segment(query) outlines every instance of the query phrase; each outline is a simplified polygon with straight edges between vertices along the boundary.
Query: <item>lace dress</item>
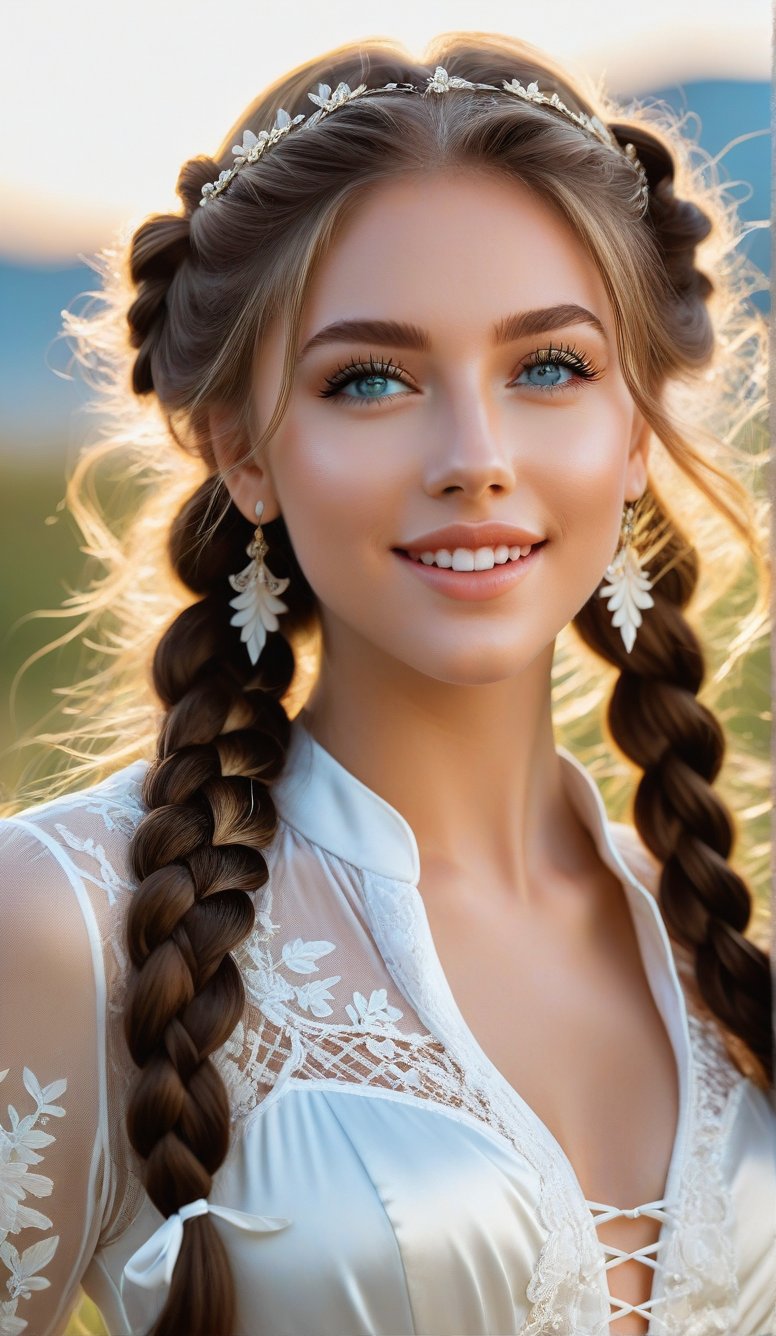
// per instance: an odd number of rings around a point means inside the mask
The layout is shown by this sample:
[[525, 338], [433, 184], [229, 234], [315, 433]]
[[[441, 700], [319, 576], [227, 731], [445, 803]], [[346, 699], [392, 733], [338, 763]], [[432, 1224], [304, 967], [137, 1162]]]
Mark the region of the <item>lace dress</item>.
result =
[[[285, 772], [272, 790], [281, 820], [267, 857], [270, 879], [256, 894], [256, 929], [237, 954], [249, 999], [241, 1022], [215, 1058], [230, 1093], [233, 1138], [208, 1201], [258, 1218], [254, 1230], [213, 1214], [236, 1276], [239, 1336], [606, 1336], [615, 1317], [632, 1312], [649, 1319], [649, 1336], [761, 1336], [776, 1332], [776, 1108], [732, 1061], [714, 1022], [691, 1005], [686, 962], [670, 944], [654, 898], [655, 865], [630, 826], [609, 822], [595, 782], [569, 752], [559, 749], [566, 788], [605, 863], [624, 886], [648, 982], [676, 1055], [681, 1109], [664, 1195], [657, 1202], [621, 1205], [586, 1201], [571, 1163], [547, 1127], [487, 1058], [460, 1014], [436, 953], [420, 891], [418, 843], [404, 818], [324, 750], [297, 717]], [[135, 1069], [126, 1051], [120, 1019], [129, 970], [122, 928], [134, 885], [127, 866], [128, 841], [143, 812], [139, 794], [146, 763], [138, 760], [101, 783], [20, 813], [0, 826], [0, 1336], [48, 1336], [62, 1331], [82, 1289], [98, 1304], [111, 1336], [145, 1333], [164, 1304], [165, 1283], [142, 1288], [124, 1274], [125, 1265], [165, 1222], [142, 1188], [141, 1167], [123, 1132], [126, 1096]], [[641, 1214], [660, 1222], [659, 1242], [631, 1253], [600, 1241], [601, 1222]], [[653, 1273], [651, 1298], [640, 1306], [618, 1299], [618, 1267], [632, 1255]]]

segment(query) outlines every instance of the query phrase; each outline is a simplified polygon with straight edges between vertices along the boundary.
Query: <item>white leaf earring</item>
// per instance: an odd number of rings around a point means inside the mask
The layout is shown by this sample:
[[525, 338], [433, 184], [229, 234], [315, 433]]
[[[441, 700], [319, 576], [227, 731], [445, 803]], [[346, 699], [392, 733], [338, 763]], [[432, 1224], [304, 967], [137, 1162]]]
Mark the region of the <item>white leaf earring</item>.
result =
[[615, 628], [619, 627], [626, 650], [630, 653], [635, 642], [637, 631], [642, 622], [641, 610], [654, 606], [654, 601], [648, 591], [653, 587], [648, 577], [649, 572], [643, 569], [638, 553], [632, 543], [635, 511], [633, 505], [628, 505], [623, 520], [621, 535], [622, 544], [606, 570], [605, 577], [610, 582], [599, 589], [599, 597], [610, 597], [606, 607], [613, 613], [612, 624]]
[[240, 572], [228, 577], [230, 585], [239, 593], [237, 598], [230, 600], [229, 606], [237, 609], [229, 624], [241, 627], [241, 641], [245, 643], [252, 664], [256, 664], [266, 642], [267, 632], [279, 629], [276, 614], [288, 611], [287, 607], [277, 596], [285, 591], [291, 580], [275, 578], [265, 564], [263, 559], [268, 547], [264, 539], [260, 522], [265, 502], [259, 501], [255, 508], [258, 522], [254, 535], [246, 549], [252, 561]]

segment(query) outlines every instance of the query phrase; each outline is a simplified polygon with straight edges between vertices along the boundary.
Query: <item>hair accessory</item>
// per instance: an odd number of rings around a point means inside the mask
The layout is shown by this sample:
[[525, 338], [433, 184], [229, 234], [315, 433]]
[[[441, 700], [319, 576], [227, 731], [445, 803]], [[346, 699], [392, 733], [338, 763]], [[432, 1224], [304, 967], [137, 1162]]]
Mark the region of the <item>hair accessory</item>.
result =
[[626, 650], [630, 653], [635, 642], [637, 631], [642, 622], [641, 610], [655, 605], [649, 591], [653, 586], [632, 543], [635, 511], [633, 505], [628, 505], [623, 518], [621, 537], [622, 544], [606, 571], [606, 578], [610, 581], [599, 590], [599, 597], [609, 596], [607, 607], [613, 613], [612, 624], [615, 628], [619, 627]]
[[[290, 582], [289, 578], [279, 579], [272, 575], [263, 560], [268, 548], [259, 522], [252, 539], [246, 550], [252, 561], [240, 572], [228, 577], [230, 585], [239, 592], [237, 598], [230, 600], [229, 606], [237, 609], [229, 624], [241, 627], [241, 641], [245, 642], [251, 662], [255, 666], [266, 642], [267, 631], [279, 629], [276, 614], [288, 611], [287, 607], [277, 595], [284, 593]], [[264, 509], [264, 502], [259, 501], [255, 508], [259, 521]]]
[[189, 1219], [209, 1212], [242, 1229], [254, 1232], [267, 1232], [280, 1230], [292, 1223], [291, 1219], [256, 1215], [210, 1203], [203, 1197], [179, 1207], [178, 1211], [168, 1217], [125, 1264], [121, 1281], [122, 1294], [125, 1279], [146, 1290], [160, 1289], [170, 1284], [182, 1243], [184, 1222]]
[[632, 144], [626, 144], [623, 148], [608, 127], [596, 116], [592, 117], [570, 110], [555, 93], [548, 95], [540, 91], [536, 80], [524, 87], [516, 77], [510, 81], [503, 80], [500, 88], [496, 85], [468, 81], [462, 77], [449, 75], [443, 67], [437, 66], [433, 75], [427, 77], [425, 89], [420, 89], [414, 84], [393, 82], [371, 89], [362, 83], [352, 90], [347, 83], [340, 82], [334, 90], [327, 84], [318, 84], [316, 90], [306, 95], [319, 109], [307, 119], [302, 113], [292, 117], [282, 108], [277, 111], [273, 128], [255, 134], [249, 130], [244, 130], [242, 143], [231, 148], [235, 158], [232, 168], [222, 170], [216, 181], [202, 186], [200, 205], [204, 205], [225, 191], [238, 172], [246, 165], [258, 161], [264, 154], [298, 125], [306, 131], [339, 107], [356, 99], [385, 92], [405, 92], [422, 95], [443, 94], [455, 89], [482, 90], [511, 93], [526, 101], [551, 108], [613, 150], [625, 154], [639, 178], [639, 195], [645, 206], [648, 193], [647, 176]]

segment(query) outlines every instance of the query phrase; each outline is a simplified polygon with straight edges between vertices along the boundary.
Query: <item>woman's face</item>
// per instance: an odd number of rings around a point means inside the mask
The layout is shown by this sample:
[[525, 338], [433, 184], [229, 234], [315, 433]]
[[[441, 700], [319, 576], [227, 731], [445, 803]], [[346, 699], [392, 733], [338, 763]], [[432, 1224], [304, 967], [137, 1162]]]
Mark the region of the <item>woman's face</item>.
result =
[[[284, 420], [258, 461], [265, 473], [235, 497], [251, 520], [258, 495], [266, 500], [265, 521], [282, 513], [300, 565], [320, 602], [325, 633], [385, 654], [426, 676], [453, 683], [493, 682], [516, 675], [543, 651], [597, 589], [617, 546], [624, 500], [639, 497], [646, 483], [646, 433], [619, 367], [611, 311], [597, 270], [567, 225], [519, 183], [477, 170], [398, 179], [375, 188], [346, 220], [316, 274], [303, 315], [294, 387]], [[525, 531], [543, 544], [499, 591], [486, 598], [461, 598], [456, 593], [480, 578], [449, 570], [427, 579], [428, 569], [397, 553], [431, 531], [456, 523], [475, 526], [497, 521]], [[269, 421], [280, 383], [284, 332], [270, 329], [256, 370], [255, 409], [261, 430]], [[338, 334], [342, 322], [402, 327]], [[431, 542], [421, 546], [435, 551], [447, 545]]]

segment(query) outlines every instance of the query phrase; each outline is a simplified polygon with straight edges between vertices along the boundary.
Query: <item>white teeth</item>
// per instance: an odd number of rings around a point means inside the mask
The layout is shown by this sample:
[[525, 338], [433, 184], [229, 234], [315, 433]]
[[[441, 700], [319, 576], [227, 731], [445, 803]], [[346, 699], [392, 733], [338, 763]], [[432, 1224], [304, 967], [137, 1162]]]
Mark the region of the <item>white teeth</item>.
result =
[[495, 565], [505, 564], [508, 560], [515, 561], [531, 552], [531, 545], [519, 546], [509, 546], [502, 544], [495, 548], [483, 547], [473, 550], [459, 547], [453, 551], [442, 549], [435, 551], [428, 551], [418, 554], [410, 553], [411, 559], [430, 565], [461, 571], [486, 570], [490, 569]]

